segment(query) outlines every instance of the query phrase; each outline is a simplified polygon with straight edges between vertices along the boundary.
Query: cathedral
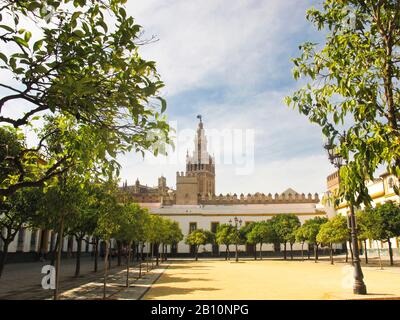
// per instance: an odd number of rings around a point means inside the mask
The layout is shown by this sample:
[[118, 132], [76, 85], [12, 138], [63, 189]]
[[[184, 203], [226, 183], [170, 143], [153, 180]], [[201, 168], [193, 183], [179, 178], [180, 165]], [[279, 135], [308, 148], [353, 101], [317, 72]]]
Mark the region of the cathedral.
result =
[[[229, 223], [234, 220], [241, 221], [243, 225], [253, 222], [267, 220], [275, 215], [284, 214], [296, 214], [302, 223], [306, 220], [318, 216], [326, 216], [326, 212], [316, 207], [320, 201], [317, 193], [301, 194], [290, 188], [280, 193], [266, 194], [259, 192], [252, 194], [238, 194], [216, 195], [215, 184], [216, 175], [215, 166], [215, 160], [207, 151], [207, 139], [202, 118], [198, 115], [199, 121], [194, 140], [194, 151], [192, 155], [186, 154], [186, 172], [176, 172], [176, 189], [167, 187], [165, 177], [159, 177], [158, 186], [153, 188], [141, 185], [137, 179], [135, 186], [128, 186], [126, 181], [121, 189], [122, 193], [126, 199], [137, 202], [142, 206], [148, 208], [152, 214], [156, 214], [178, 222], [185, 237], [192, 231], [198, 228], [215, 232], [219, 224]], [[188, 255], [191, 251], [191, 247], [182, 241], [171, 248], [172, 253], [178, 255]], [[205, 245], [204, 252], [210, 255], [218, 255], [221, 248], [217, 245]], [[239, 246], [241, 253], [253, 254], [254, 246]], [[262, 250], [281, 251], [280, 245], [264, 245]]]

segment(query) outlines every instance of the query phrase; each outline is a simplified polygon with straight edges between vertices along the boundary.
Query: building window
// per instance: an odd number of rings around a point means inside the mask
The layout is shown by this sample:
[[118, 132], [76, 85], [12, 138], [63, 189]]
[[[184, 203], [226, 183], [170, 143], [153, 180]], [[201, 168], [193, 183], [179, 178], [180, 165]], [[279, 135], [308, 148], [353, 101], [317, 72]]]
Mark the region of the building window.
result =
[[197, 229], [197, 224], [196, 222], [193, 222], [189, 223], [189, 233], [190, 233], [195, 230]]
[[18, 231], [17, 246], [17, 250], [18, 252], [22, 252], [24, 248], [25, 229], [26, 228], [20, 228], [19, 233]]
[[38, 231], [36, 230], [32, 230], [31, 235], [30, 246], [30, 250], [31, 252], [35, 252], [36, 250], [37, 239], [37, 235]]
[[219, 222], [211, 222], [211, 232], [215, 234], [217, 231], [218, 225], [219, 227]]

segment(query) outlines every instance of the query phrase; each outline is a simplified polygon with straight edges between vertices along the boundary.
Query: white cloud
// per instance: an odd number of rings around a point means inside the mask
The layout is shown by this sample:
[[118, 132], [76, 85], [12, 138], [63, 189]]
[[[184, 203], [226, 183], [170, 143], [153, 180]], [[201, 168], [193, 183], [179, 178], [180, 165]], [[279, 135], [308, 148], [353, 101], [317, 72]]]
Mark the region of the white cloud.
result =
[[304, 20], [304, 13], [308, 3], [302, 3], [276, 0], [260, 1], [239, 0], [235, 1], [217, 0], [194, 0], [188, 1], [179, 0], [166, 2], [156, 1], [129, 1], [127, 5], [128, 11], [144, 28], [148, 37], [154, 34], [159, 38], [158, 42], [141, 48], [143, 55], [156, 61], [160, 72], [166, 84], [166, 95], [172, 95], [186, 90], [204, 87], [238, 85], [242, 88], [251, 87], [261, 78], [266, 76], [266, 71], [271, 79], [279, 77], [279, 65], [282, 53], [287, 49], [288, 38], [299, 29]]
[[[319, 128], [310, 124], [307, 119], [283, 105], [283, 97], [294, 90], [296, 85], [289, 86], [286, 81], [291, 77], [290, 70], [287, 66], [291, 54], [303, 40], [296, 39], [301, 35], [308, 38], [309, 29], [305, 27], [305, 10], [311, 5], [311, 1], [300, 2], [272, 0], [267, 1], [181, 0], [164, 2], [152, 0], [148, 1], [129, 1], [127, 5], [128, 11], [144, 29], [148, 38], [154, 34], [160, 39], [155, 43], [144, 46], [141, 51], [144, 56], [157, 62], [159, 72], [166, 84], [165, 94], [168, 101], [176, 97], [181, 97], [178, 105], [169, 103], [168, 111], [172, 115], [171, 120], [178, 121], [178, 129], [194, 129], [196, 125], [195, 114], [203, 114], [206, 129], [222, 130], [249, 129], [255, 131], [255, 149], [254, 170], [245, 175], [237, 175], [238, 166], [220, 163], [217, 167], [217, 193], [280, 192], [290, 186], [303, 193], [325, 191], [325, 176], [332, 171], [321, 147], [321, 134]], [[186, 148], [193, 149], [192, 139], [188, 138], [168, 160], [157, 160], [150, 156], [144, 162], [132, 153], [120, 158], [123, 165], [122, 177], [132, 184], [138, 175], [143, 183], [156, 184], [158, 175], [165, 174], [170, 186], [175, 186], [175, 173], [186, 169], [184, 164]], [[206, 96], [208, 91], [221, 91], [221, 97], [214, 99]], [[241, 152], [233, 142], [231, 151], [234, 157]], [[211, 144], [210, 152], [218, 153]]]

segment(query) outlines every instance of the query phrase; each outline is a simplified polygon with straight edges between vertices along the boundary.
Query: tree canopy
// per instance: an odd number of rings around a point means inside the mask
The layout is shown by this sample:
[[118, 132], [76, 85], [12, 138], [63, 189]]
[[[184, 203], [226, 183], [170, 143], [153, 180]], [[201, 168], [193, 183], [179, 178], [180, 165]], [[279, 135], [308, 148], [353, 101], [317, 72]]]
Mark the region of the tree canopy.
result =
[[[0, 182], [0, 196], [8, 195], [23, 187], [42, 185], [53, 177], [79, 164], [83, 173], [86, 167], [108, 172], [118, 170], [119, 166], [115, 159], [118, 153], [133, 150], [140, 152], [150, 150], [156, 154], [163, 149], [164, 143], [169, 141], [169, 127], [163, 114], [167, 104], [158, 91], [164, 86], [153, 61], [146, 61], [139, 55], [139, 47], [147, 42], [141, 38], [142, 29], [126, 12], [123, 4], [125, 0], [21, 1], [1, 0], [0, 43], [2, 47], [0, 55], [0, 66], [13, 81], [0, 84], [3, 94], [0, 98], [0, 124], [4, 125], [0, 131], [0, 162], [8, 161], [9, 170], [2, 172], [3, 177]], [[26, 130], [36, 137], [35, 145], [28, 145], [24, 142]], [[26, 25], [27, 20], [34, 20], [36, 28], [29, 29]], [[18, 112], [10, 112], [11, 108]]]
[[341, 169], [341, 196], [357, 205], [363, 202], [367, 205], [371, 200], [363, 180], [372, 179], [377, 168], [381, 165], [385, 165], [389, 171], [400, 177], [400, 133], [399, 129], [400, 111], [398, 107], [400, 100], [399, 82], [400, 72], [400, 1], [386, 0], [343, 0], [339, 1], [325, 0], [320, 8], [312, 8], [307, 11], [307, 19], [327, 36], [322, 44], [307, 42], [300, 46], [301, 53], [300, 57], [293, 59], [294, 66], [293, 73], [295, 79], [305, 78], [306, 85], [286, 98], [286, 103], [296, 109], [314, 123], [320, 126], [330, 145], [335, 146], [335, 151], [349, 164]]

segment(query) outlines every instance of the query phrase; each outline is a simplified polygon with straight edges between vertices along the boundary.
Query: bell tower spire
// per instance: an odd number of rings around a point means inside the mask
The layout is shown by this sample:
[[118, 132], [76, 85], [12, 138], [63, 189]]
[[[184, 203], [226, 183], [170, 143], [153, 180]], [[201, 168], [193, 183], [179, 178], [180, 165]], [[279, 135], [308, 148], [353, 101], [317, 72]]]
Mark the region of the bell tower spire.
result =
[[192, 156], [187, 155], [186, 160], [186, 170], [190, 175], [194, 175], [198, 177], [199, 187], [199, 193], [204, 194], [215, 194], [215, 168], [214, 157], [210, 156], [207, 150], [207, 139], [205, 134], [204, 125], [202, 120], [202, 116], [200, 114], [196, 116], [199, 121], [195, 137], [194, 142], [195, 149]]

